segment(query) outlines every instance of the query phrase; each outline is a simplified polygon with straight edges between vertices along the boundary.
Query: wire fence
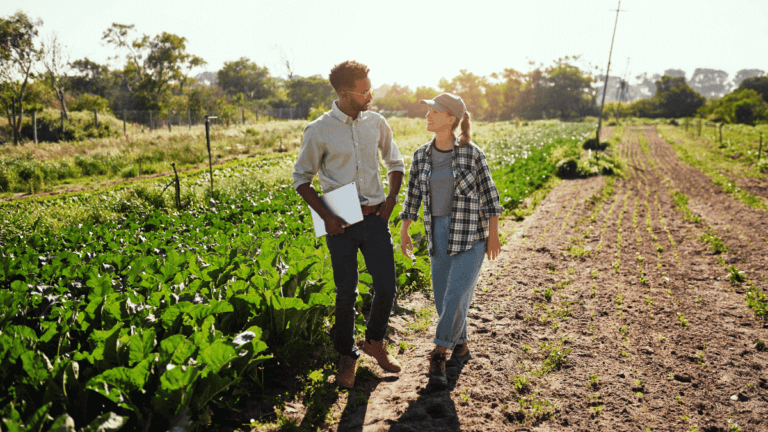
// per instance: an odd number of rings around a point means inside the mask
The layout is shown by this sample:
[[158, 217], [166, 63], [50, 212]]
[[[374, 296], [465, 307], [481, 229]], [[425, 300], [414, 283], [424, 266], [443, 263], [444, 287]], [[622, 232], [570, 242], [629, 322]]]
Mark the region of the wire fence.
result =
[[194, 110], [180, 111], [176, 110], [162, 111], [145, 110], [147, 111], [125, 110], [115, 113], [116, 118], [123, 120], [124, 124], [130, 124], [147, 128], [151, 130], [162, 128], [185, 127], [191, 128], [192, 126], [204, 124], [206, 116], [210, 117], [211, 125], [249, 124], [266, 119], [287, 120], [306, 119], [309, 114], [309, 108], [295, 107], [287, 107], [285, 108], [269, 108], [253, 109], [237, 108], [221, 111], [200, 111]]
[[[185, 127], [191, 130], [192, 126], [205, 124], [206, 117], [208, 118], [211, 126], [255, 123], [266, 120], [286, 120], [307, 119], [311, 108], [305, 107], [261, 108], [251, 109], [228, 107], [228, 109], [217, 111], [188, 110], [184, 111], [174, 110], [125, 110], [114, 113], [114, 118], [122, 121], [123, 133], [127, 133], [129, 124], [133, 129], [137, 128], [153, 130], [167, 128], [170, 132], [174, 128]], [[34, 143], [38, 143], [38, 131], [39, 127], [37, 113], [32, 111], [30, 120], [31, 137]], [[98, 130], [101, 114], [103, 123], [104, 113], [94, 109], [92, 113], [93, 117], [93, 124]], [[67, 118], [62, 110], [61, 115], [60, 131], [64, 131]], [[21, 138], [14, 133], [14, 144]], [[1, 138], [0, 144], [4, 144]]]

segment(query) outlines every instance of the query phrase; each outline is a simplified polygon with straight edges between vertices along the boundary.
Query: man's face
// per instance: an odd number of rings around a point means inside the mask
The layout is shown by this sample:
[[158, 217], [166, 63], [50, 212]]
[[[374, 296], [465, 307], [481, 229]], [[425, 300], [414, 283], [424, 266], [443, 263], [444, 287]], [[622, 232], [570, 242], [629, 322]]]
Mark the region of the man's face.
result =
[[369, 110], [373, 96], [371, 92], [371, 82], [369, 78], [364, 79], [359, 79], [355, 81], [355, 87], [347, 91], [348, 98], [352, 107], [356, 110], [363, 111]]

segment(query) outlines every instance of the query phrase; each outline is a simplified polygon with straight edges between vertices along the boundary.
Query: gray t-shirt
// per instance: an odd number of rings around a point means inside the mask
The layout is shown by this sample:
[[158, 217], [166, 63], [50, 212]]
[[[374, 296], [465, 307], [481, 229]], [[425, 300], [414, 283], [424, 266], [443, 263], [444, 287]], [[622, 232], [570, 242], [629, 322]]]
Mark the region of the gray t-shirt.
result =
[[452, 166], [453, 150], [445, 152], [433, 147], [431, 152], [432, 170], [430, 183], [431, 189], [431, 212], [434, 217], [450, 216], [452, 208], [454, 189], [454, 178]]

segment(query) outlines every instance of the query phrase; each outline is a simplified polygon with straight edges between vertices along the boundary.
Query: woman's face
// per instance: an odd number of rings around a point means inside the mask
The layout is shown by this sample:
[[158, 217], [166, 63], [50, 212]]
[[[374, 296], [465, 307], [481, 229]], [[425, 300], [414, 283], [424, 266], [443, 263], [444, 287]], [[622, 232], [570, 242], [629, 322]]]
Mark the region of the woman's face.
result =
[[436, 110], [430, 107], [428, 110], [426, 117], [427, 123], [427, 130], [431, 132], [438, 132], [451, 131], [456, 118], [446, 111]]

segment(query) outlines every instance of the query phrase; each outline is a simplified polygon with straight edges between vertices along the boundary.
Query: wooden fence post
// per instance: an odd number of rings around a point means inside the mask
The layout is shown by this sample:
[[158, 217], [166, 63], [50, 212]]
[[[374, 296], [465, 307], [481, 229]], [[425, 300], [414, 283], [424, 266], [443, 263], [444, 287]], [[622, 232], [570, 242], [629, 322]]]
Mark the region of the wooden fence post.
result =
[[191, 111], [192, 110], [188, 109], [188, 126], [190, 132], [191, 130]]
[[93, 109], [94, 117], [95, 128], [98, 129], [98, 118], [97, 109]]
[[213, 200], [213, 196], [214, 191], [213, 186], [212, 161], [210, 141], [210, 119], [215, 117], [211, 117], [207, 115], [205, 117], [205, 124], [206, 138], [207, 148], [209, 159], [209, 172], [210, 178], [211, 196], [211, 200]]
[[126, 111], [124, 108], [123, 113], [123, 123], [124, 135], [127, 135], [126, 126]]
[[758, 157], [758, 162], [759, 162], [761, 158], [763, 138], [763, 134], [764, 133], [760, 132], [759, 150]]
[[170, 133], [171, 131], [171, 110], [169, 110], [168, 113], [168, 129]]
[[149, 128], [151, 132], [153, 129], [153, 121], [152, 112], [150, 109], [149, 114]]
[[12, 104], [12, 117], [11, 126], [13, 130], [13, 135], [14, 145], [18, 145], [18, 137], [16, 123], [16, 102], [15, 98], [11, 98]]
[[244, 126], [245, 124], [245, 118], [244, 109], [242, 108], [241, 107], [242, 123]]
[[722, 145], [722, 133], [723, 123], [720, 123], [719, 126], [719, 143], [721, 147]]
[[33, 125], [33, 134], [34, 144], [38, 144], [37, 129], [37, 118], [36, 111], [32, 111]]
[[[61, 126], [61, 130], [63, 136], [64, 128], [65, 115], [64, 111], [61, 111], [61, 122], [60, 120]], [[60, 138], [61, 140], [61, 137]]]

